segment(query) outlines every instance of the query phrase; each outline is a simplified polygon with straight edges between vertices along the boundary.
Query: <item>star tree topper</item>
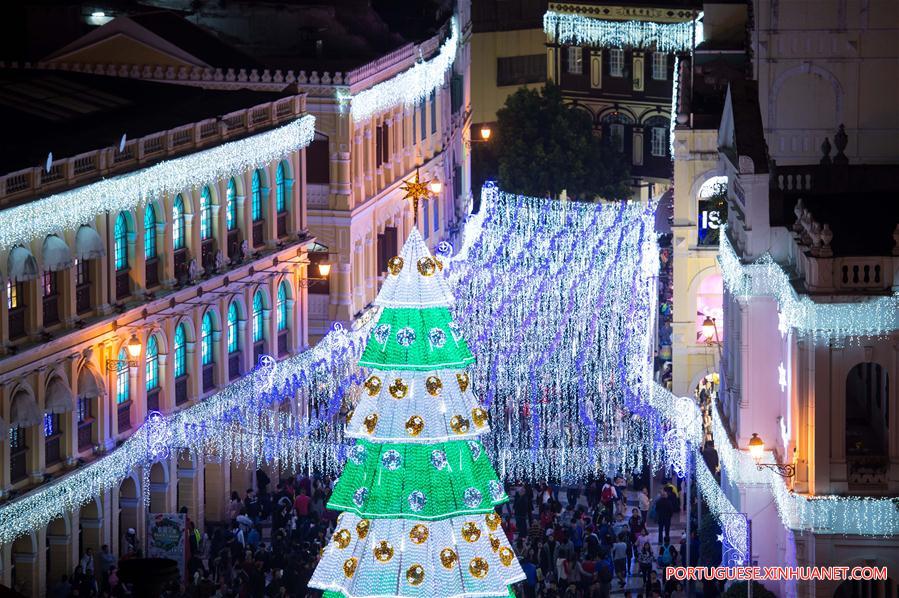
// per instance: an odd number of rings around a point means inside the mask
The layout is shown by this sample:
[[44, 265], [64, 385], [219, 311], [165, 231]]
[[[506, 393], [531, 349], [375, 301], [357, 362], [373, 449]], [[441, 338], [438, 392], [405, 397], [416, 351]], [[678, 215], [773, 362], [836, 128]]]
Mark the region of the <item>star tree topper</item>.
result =
[[432, 195], [431, 186], [431, 181], [421, 181], [418, 167], [417, 167], [414, 179], [405, 180], [403, 186], [399, 188], [406, 193], [404, 199], [411, 200], [414, 217], [414, 223], [418, 225], [418, 207], [420, 200], [425, 199]]

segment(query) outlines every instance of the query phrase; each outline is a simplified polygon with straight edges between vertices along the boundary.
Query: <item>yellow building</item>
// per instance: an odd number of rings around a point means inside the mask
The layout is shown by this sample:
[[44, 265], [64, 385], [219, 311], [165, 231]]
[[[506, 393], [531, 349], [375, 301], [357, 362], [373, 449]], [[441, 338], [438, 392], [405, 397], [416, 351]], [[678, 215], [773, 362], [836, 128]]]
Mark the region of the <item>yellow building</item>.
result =
[[545, 83], [547, 70], [546, 36], [543, 31], [543, 18], [547, 5], [545, 0], [530, 0], [512, 3], [493, 0], [475, 2], [473, 7], [471, 48], [472, 56], [472, 114], [473, 130], [477, 131], [481, 125], [489, 125], [496, 120], [496, 113], [504, 104], [508, 96], [523, 86], [532, 89], [542, 88]]
[[[359, 19], [361, 31], [351, 34], [336, 26], [319, 7], [303, 5], [279, 6], [273, 20], [302, 23], [305, 31], [319, 25], [308, 48], [280, 28], [258, 39], [242, 25], [244, 17], [237, 5], [197, 12], [190, 21], [168, 11], [122, 15], [48, 56], [38, 65], [43, 68], [73, 70], [214, 89], [279, 91], [288, 86], [307, 95], [307, 110], [316, 117], [316, 137], [309, 149], [308, 188], [309, 227], [331, 254], [312, 256], [316, 262], [327, 261], [334, 267], [331, 283], [310, 288], [310, 333], [315, 340], [328, 331], [334, 321], [348, 323], [374, 299], [386, 269], [386, 260], [395, 255], [412, 224], [398, 187], [420, 167], [422, 178], [440, 181], [443, 190], [421, 206], [421, 232], [430, 246], [455, 235], [470, 203], [469, 152], [465, 138], [472, 119], [469, 89], [470, 3], [463, 0], [432, 36], [413, 44], [395, 36], [391, 51], [378, 51], [374, 42], [360, 50], [356, 47], [379, 17], [371, 7], [352, 2], [333, 3], [343, 19]], [[426, 90], [414, 104], [404, 105], [404, 99], [417, 90], [403, 86], [401, 75], [421, 62], [447, 65], [435, 88]], [[279, 53], [276, 58], [254, 58], [238, 47], [269, 44], [265, 51]], [[360, 118], [359, 97], [366, 94], [370, 101], [379, 94], [391, 97], [390, 101], [375, 100]], [[233, 46], [222, 41], [223, 36], [235, 41]], [[275, 9], [255, 6], [254, 11]], [[277, 68], [285, 63], [295, 68]]]
[[[0, 427], [9, 440], [0, 445], [0, 491], [4, 500], [16, 500], [40, 491], [46, 481], [68, 475], [119, 446], [155, 411], [167, 415], [197, 404], [256, 367], [261, 354], [283, 357], [307, 350], [307, 252], [315, 239], [308, 234], [305, 187], [306, 149], [314, 133], [303, 95], [289, 92], [215, 91], [89, 75], [26, 69], [5, 69], [6, 92], [18, 108], [7, 108], [7, 133], [19, 143], [2, 151], [0, 182], [0, 273]], [[35, 597], [72, 570], [84, 551], [107, 545], [117, 557], [127, 528], [143, 531], [146, 513], [140, 472], [132, 472], [113, 490], [102, 492], [86, 505], [1, 548], [0, 583]], [[198, 462], [175, 455], [154, 464], [149, 473], [150, 513], [171, 513], [184, 506], [197, 523], [222, 518], [226, 492], [252, 486], [251, 471], [227, 464]], [[47, 146], [57, 151], [46, 158]]]

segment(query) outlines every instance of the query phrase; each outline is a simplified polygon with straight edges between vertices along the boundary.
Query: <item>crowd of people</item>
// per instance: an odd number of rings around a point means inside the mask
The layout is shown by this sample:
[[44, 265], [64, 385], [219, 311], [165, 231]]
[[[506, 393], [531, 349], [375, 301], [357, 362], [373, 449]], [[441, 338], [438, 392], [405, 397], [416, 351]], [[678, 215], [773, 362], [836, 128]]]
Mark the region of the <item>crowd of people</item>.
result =
[[[624, 476], [579, 487], [537, 486], [526, 484], [507, 487], [511, 500], [500, 508], [504, 530], [515, 549], [527, 578], [513, 588], [518, 597], [608, 597], [611, 593], [649, 598], [686, 596], [680, 583], [664, 577], [665, 566], [674, 565], [697, 563], [700, 542], [694, 526], [691, 538], [682, 533], [672, 538], [671, 523], [681, 508], [680, 493], [675, 483], [667, 483], [651, 498], [648, 488], [636, 479], [637, 488], [629, 487]], [[208, 523], [203, 534], [187, 516], [185, 570], [182, 577], [165, 587], [162, 595], [173, 598], [192, 597], [318, 597], [320, 593], [306, 587], [323, 548], [332, 534], [339, 513], [326, 509], [333, 480], [297, 476], [279, 480], [273, 487], [265, 472], [258, 470], [256, 487], [231, 495], [225, 524]], [[129, 596], [129, 586], [120, 579], [117, 560], [105, 545], [97, 556], [88, 548], [74, 572], [49, 589], [50, 597], [87, 596]], [[140, 543], [133, 529], [127, 532], [122, 559], [141, 557]]]
[[[511, 488], [512, 501], [504, 508], [507, 534], [512, 541], [528, 579], [517, 589], [519, 594], [529, 598], [565, 596], [591, 598], [609, 596], [613, 592], [633, 597], [685, 596], [685, 590], [680, 583], [664, 576], [665, 567], [686, 564], [688, 553], [693, 565], [698, 561], [699, 538], [695, 531], [689, 539], [684, 532], [672, 543], [670, 522], [681, 509], [680, 495], [675, 484], [666, 484], [654, 499], [650, 497], [648, 487], [629, 490], [624, 478], [591, 483], [583, 489], [574, 487], [565, 489], [565, 506], [559, 499], [560, 488], [548, 485], [541, 488], [525, 485]], [[648, 527], [658, 526], [657, 535], [650, 534]]]

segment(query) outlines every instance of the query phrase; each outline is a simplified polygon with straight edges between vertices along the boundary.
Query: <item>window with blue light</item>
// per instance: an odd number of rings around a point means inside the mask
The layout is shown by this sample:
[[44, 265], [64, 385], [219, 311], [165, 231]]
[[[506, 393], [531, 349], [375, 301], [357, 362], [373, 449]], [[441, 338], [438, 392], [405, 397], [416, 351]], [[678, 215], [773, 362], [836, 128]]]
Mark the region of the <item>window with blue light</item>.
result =
[[429, 229], [428, 225], [429, 219], [429, 201], [425, 200], [422, 203], [422, 223], [423, 235], [424, 239], [429, 239]]
[[423, 142], [426, 137], [427, 130], [426, 111], [426, 102], [425, 98], [422, 98], [419, 103], [420, 119], [420, 137]]
[[282, 213], [286, 211], [287, 187], [285, 168], [283, 161], [278, 166], [276, 173], [276, 210], [278, 213]]
[[128, 261], [127, 244], [128, 227], [126, 215], [120, 212], [116, 219], [114, 227], [114, 257], [116, 270], [122, 270], [127, 269], [129, 265]]
[[58, 414], [52, 413], [46, 413], [44, 416], [43, 425], [45, 438], [49, 438], [53, 436], [61, 433], [60, 418]]
[[126, 350], [123, 348], [118, 355], [118, 363], [116, 373], [116, 400], [117, 404], [121, 404], [130, 400], [130, 383], [128, 362], [129, 356]]
[[287, 290], [287, 283], [283, 280], [278, 288], [277, 303], [277, 310], [278, 316], [277, 326], [279, 331], [287, 329], [288, 315]]
[[203, 365], [212, 364], [214, 361], [213, 342], [213, 327], [212, 314], [208, 312], [203, 317], [201, 329], [201, 356]]
[[233, 302], [229, 305], [228, 316], [228, 352], [233, 353], [239, 350], [239, 340], [238, 321], [239, 317], [237, 304]]
[[174, 339], [174, 359], [175, 357], [174, 372], [176, 378], [186, 375], [186, 334], [184, 324], [180, 324], [176, 327]]
[[175, 250], [181, 249], [185, 247], [185, 228], [184, 215], [185, 211], [183, 198], [181, 194], [177, 194], [173, 206], [173, 246]]
[[236, 186], [235, 180], [232, 178], [228, 181], [227, 192], [226, 217], [227, 223], [227, 229], [230, 231], [234, 230], [237, 226]]
[[262, 340], [264, 336], [263, 300], [262, 291], [257, 291], [254, 296], [253, 301], [253, 342]]
[[201, 216], [200, 225], [201, 239], [206, 240], [212, 237], [213, 230], [212, 221], [212, 205], [211, 192], [209, 187], [204, 187], [201, 196], [201, 201], [200, 208]]
[[262, 220], [262, 178], [261, 171], [257, 169], [253, 172], [252, 183], [251, 210], [252, 219], [254, 222]]
[[157, 236], [156, 225], [157, 227], [155, 210], [152, 205], [147, 205], [145, 212], [144, 222], [145, 234], [145, 245], [144, 250], [146, 259], [154, 259], [157, 255], [157, 251], [156, 240]]
[[157, 389], [159, 385], [159, 357], [158, 342], [155, 336], [151, 336], [148, 342], [146, 352], [146, 391]]
[[433, 203], [433, 229], [436, 233], [439, 229], [439, 200], [435, 199], [432, 203]]
[[437, 118], [436, 89], [432, 90], [430, 98], [431, 114], [431, 132], [432, 134], [436, 133], [437, 127]]

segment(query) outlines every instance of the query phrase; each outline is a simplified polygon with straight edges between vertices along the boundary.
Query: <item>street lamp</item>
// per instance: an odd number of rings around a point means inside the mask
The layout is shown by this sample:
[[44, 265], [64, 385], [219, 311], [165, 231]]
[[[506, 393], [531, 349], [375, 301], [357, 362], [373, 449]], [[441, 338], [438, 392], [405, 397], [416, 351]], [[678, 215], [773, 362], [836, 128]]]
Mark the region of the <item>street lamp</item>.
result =
[[434, 178], [429, 184], [429, 189], [433, 195], [439, 195], [442, 190], [442, 182], [438, 178]]
[[795, 468], [793, 464], [763, 463], [760, 462], [764, 452], [764, 443], [757, 433], [753, 433], [748, 444], [749, 453], [755, 461], [758, 469], [760, 471], [766, 468], [774, 471], [783, 478], [791, 478], [795, 476]]
[[716, 339], [716, 324], [714, 319], [708, 316], [706, 316], [702, 325], [702, 332], [707, 342], [710, 346]]
[[490, 127], [486, 125], [482, 125], [479, 132], [482, 141], [489, 141], [492, 132]]
[[138, 367], [139, 363], [138, 358], [140, 355], [142, 347], [139, 339], [136, 334], [133, 334], [126, 344], [126, 348], [130, 359], [124, 360], [111, 359], [107, 360], [107, 371], [117, 371], [124, 363], [129, 367]]

